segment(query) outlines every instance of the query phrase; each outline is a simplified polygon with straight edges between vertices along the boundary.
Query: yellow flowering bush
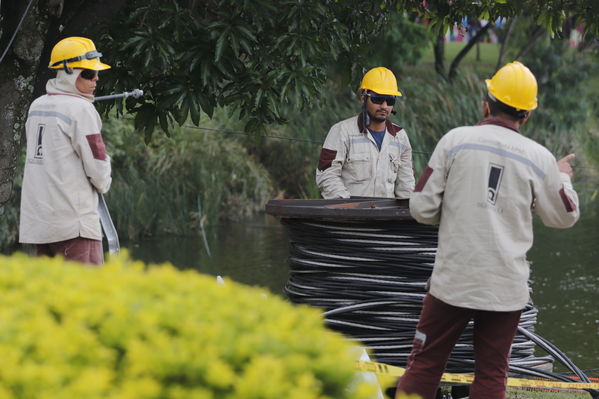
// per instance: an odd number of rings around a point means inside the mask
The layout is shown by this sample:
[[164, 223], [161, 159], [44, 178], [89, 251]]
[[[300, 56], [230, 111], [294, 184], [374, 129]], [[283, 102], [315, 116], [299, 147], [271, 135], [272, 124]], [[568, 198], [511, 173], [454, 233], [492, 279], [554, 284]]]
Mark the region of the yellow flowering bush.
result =
[[0, 256], [0, 399], [167, 399], [285, 399], [358, 399], [371, 397], [374, 387], [358, 382], [354, 368], [356, 355], [343, 337], [324, 328], [320, 311], [302, 306], [294, 306], [262, 289], [249, 287], [227, 280], [223, 286], [214, 278], [191, 271], [180, 271], [167, 264], [148, 267], [140, 262], [133, 261], [125, 254], [113, 257], [101, 268], [87, 267], [58, 258], [30, 258], [20, 253], [9, 257]]

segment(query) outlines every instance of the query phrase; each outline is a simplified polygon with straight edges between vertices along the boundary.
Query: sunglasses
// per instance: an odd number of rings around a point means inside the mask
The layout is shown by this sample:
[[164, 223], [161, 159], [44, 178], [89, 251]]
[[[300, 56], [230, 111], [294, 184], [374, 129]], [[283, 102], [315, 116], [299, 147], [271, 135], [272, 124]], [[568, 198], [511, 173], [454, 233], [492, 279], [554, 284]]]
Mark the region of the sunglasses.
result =
[[80, 75], [83, 79], [90, 80], [94, 79], [98, 74], [98, 71], [88, 69], [84, 69], [80, 74]]
[[394, 96], [381, 95], [371, 94], [364, 94], [369, 97], [374, 104], [380, 105], [386, 102], [388, 106], [393, 106], [396, 102], [396, 97]]

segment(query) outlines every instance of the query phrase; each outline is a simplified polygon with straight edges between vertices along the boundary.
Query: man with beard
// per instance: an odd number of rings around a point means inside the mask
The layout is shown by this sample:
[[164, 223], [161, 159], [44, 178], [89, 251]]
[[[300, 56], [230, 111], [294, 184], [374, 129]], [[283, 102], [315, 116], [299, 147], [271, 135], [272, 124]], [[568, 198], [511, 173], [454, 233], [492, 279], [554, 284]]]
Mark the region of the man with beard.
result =
[[362, 109], [360, 114], [340, 122], [332, 126], [324, 142], [316, 172], [316, 181], [325, 199], [348, 198], [352, 196], [398, 198], [409, 198], [415, 184], [412, 163], [412, 150], [406, 131], [388, 119], [398, 96], [402, 95], [398, 90], [396, 78], [388, 68], [378, 67], [367, 72], [362, 79], [360, 98]]

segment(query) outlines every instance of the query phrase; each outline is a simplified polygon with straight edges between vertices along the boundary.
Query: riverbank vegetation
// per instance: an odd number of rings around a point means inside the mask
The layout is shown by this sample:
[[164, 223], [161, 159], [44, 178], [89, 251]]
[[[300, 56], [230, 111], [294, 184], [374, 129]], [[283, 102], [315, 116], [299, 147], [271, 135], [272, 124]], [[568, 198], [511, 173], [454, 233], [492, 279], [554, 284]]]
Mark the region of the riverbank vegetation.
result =
[[[113, 159], [113, 186], [106, 197], [120, 235], [130, 239], [163, 234], [188, 234], [204, 226], [213, 227], [223, 218], [236, 220], [261, 209], [269, 198], [319, 198], [319, 193], [314, 181], [315, 168], [322, 143], [331, 124], [359, 113], [360, 108], [355, 91], [356, 82], [348, 82], [348, 76], [333, 65], [318, 95], [300, 100], [289, 98], [285, 106], [285, 123], [267, 125], [264, 133], [245, 133], [243, 129], [251, 119], [241, 116], [239, 109], [231, 106], [213, 108], [211, 118], [202, 113], [199, 126], [190, 121], [181, 127], [172, 123], [167, 136], [157, 128], [151, 135], [136, 129], [130, 115], [112, 112], [104, 122], [104, 136]], [[406, 129], [414, 151], [415, 171], [418, 178], [440, 136], [453, 127], [476, 123], [481, 117], [481, 104], [484, 94], [484, 79], [490, 77], [499, 44], [481, 43], [481, 57], [467, 59], [452, 82], [434, 71], [430, 52], [435, 41], [424, 27], [403, 17], [396, 19], [393, 30], [381, 33], [379, 41], [392, 43], [398, 50], [396, 58], [373, 50], [370, 68], [386, 62], [395, 71], [403, 95], [396, 104], [397, 115], [391, 119]], [[552, 39], [547, 34], [521, 59], [538, 77], [540, 106], [522, 130], [524, 134], [544, 144], [558, 157], [576, 152], [574, 184], [585, 201], [596, 197], [599, 160], [599, 85], [596, 49], [581, 51], [569, 46], [567, 40]], [[6, 252], [16, 244], [18, 229], [18, 211], [21, 169], [19, 168], [11, 201], [4, 206], [0, 226], [0, 248]], [[526, 23], [520, 19], [521, 28], [511, 38], [512, 45], [505, 53], [505, 59], [510, 60], [526, 40]], [[461, 48], [448, 41], [446, 51], [449, 59]], [[411, 45], [394, 39], [401, 36], [411, 37]]]
[[[203, 225], [213, 228], [221, 218], [237, 220], [262, 209], [267, 200], [273, 198], [320, 198], [314, 180], [314, 173], [321, 145], [330, 126], [339, 120], [355, 115], [360, 109], [354, 92], [349, 89], [340, 90], [332, 81], [311, 109], [291, 111], [287, 125], [271, 125], [265, 138], [242, 133], [243, 120], [239, 120], [235, 111], [225, 108], [216, 110], [214, 116], [199, 128], [189, 125], [172, 129], [170, 135], [156, 134], [150, 143], [145, 142], [144, 135], [137, 132], [131, 119], [114, 117], [104, 121], [104, 136], [113, 161], [113, 185], [106, 197], [119, 233], [122, 237], [130, 239], [163, 234], [189, 234]], [[574, 184], [584, 198], [595, 197], [598, 188], [595, 181], [599, 164], [599, 135], [596, 112], [586, 94], [584, 75], [568, 76], [569, 65], [555, 68], [560, 79], [541, 81], [539, 109], [522, 129], [524, 134], [544, 144], [558, 157], [576, 152]], [[403, 95], [396, 106], [397, 114], [392, 119], [407, 130], [413, 148], [416, 176], [420, 174], [439, 138], [452, 127], [476, 123], [480, 118], [484, 81], [473, 72], [462, 73], [452, 84], [437, 76], [409, 69], [398, 78]], [[17, 238], [19, 181], [11, 204], [5, 206], [0, 237], [0, 244], [7, 249]]]
[[112, 210], [114, 222], [122, 236], [132, 240], [159, 233], [181, 235], [197, 231], [203, 224], [214, 225], [219, 218], [239, 219], [261, 209], [274, 191], [272, 179], [264, 166], [257, 161], [239, 141], [232, 140], [222, 135], [199, 134], [186, 126], [174, 129], [169, 136], [159, 135], [147, 145], [141, 136], [136, 133], [130, 120], [112, 119], [105, 124], [104, 133], [108, 150], [112, 154], [113, 182], [110, 192], [106, 196]]

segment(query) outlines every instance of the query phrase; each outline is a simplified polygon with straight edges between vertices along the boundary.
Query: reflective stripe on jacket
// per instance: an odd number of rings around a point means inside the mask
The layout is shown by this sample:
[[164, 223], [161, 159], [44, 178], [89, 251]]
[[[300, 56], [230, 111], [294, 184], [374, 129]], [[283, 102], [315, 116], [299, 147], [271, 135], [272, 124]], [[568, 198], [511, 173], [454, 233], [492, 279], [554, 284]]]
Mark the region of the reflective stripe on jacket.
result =
[[380, 150], [371, 134], [364, 127], [360, 118], [355, 116], [332, 126], [325, 140], [316, 172], [316, 181], [325, 199], [340, 198], [347, 198], [353, 196], [409, 198], [414, 186], [414, 179], [412, 163], [412, 149], [405, 130], [387, 120], [386, 131]]
[[47, 94], [36, 99], [31, 105], [26, 124], [27, 150], [21, 200], [20, 231], [20, 242], [38, 244], [55, 242], [80, 237], [98, 240], [102, 238], [98, 212], [98, 199], [97, 192], [104, 193], [108, 191], [111, 183], [110, 159], [106, 152], [101, 133], [101, 119], [90, 100], [77, 91], [73, 83], [81, 70], [76, 70], [71, 76], [60, 70], [56, 79], [50, 80], [47, 85]]
[[525, 256], [533, 242], [533, 213], [538, 214], [546, 226], [561, 228], [571, 227], [579, 219], [578, 198], [568, 175], [559, 172], [555, 157], [544, 147], [513, 130], [494, 124], [456, 128], [447, 133], [439, 142], [410, 199], [410, 210], [413, 217], [421, 223], [439, 224], [438, 250], [431, 280], [430, 294], [453, 306], [491, 311], [514, 311], [524, 308], [529, 299], [529, 265]]

